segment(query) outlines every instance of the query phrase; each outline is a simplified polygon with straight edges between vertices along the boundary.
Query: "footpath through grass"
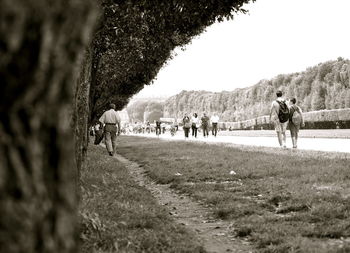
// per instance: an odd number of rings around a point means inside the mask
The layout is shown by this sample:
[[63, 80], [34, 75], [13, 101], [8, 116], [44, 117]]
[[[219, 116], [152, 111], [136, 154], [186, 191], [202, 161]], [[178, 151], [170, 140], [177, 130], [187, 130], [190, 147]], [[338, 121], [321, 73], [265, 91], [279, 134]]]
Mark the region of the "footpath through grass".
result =
[[236, 148], [224, 146], [180, 141], [164, 141], [156, 139], [124, 136], [119, 139], [119, 153], [143, 165], [150, 177], [160, 183], [168, 183], [181, 193], [185, 193], [202, 202], [212, 207], [217, 218], [231, 220], [234, 225], [231, 233], [238, 237], [247, 237], [253, 244], [258, 252], [350, 252], [350, 173], [349, 156], [342, 154], [328, 154], [320, 152], [314, 152], [258, 148]]
[[81, 216], [81, 247], [83, 253], [98, 252], [187, 252], [205, 252], [195, 238], [190, 234], [181, 226], [173, 223], [165, 209], [157, 204], [151, 193], [144, 188], [137, 185], [131, 178], [126, 169], [117, 159], [108, 156], [103, 148], [90, 145], [88, 155], [88, 165], [87, 169], [82, 171], [82, 198], [80, 210]]

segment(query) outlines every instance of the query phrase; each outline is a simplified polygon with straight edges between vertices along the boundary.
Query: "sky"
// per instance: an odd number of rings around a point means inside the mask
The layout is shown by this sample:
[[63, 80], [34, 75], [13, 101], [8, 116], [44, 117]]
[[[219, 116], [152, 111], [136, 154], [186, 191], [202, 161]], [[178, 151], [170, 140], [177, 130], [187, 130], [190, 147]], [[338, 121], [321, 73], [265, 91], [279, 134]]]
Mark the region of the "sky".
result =
[[135, 98], [154, 97], [166, 97], [174, 95], [184, 90], [204, 90], [218, 92], [225, 90], [230, 91], [239, 88], [251, 86], [263, 79], [270, 79], [280, 74], [285, 74], [302, 71], [307, 68], [329, 60], [336, 60], [339, 56], [350, 60], [350, 0], [259, 0], [243, 7], [249, 10], [249, 14], [238, 14], [233, 20], [215, 24], [207, 28], [205, 32], [193, 39], [192, 43], [186, 46], [184, 51], [178, 49], [174, 50], [175, 57], [162, 68], [153, 84], [144, 88]]

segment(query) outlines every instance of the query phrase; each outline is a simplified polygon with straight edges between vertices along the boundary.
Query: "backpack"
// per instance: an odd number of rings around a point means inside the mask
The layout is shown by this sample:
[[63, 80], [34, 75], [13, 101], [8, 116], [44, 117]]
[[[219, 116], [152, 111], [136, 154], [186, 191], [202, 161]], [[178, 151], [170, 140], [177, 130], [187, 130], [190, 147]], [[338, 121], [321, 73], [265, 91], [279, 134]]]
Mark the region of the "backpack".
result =
[[291, 120], [294, 125], [300, 125], [301, 123], [301, 115], [299, 111], [297, 109], [293, 108], [293, 112], [291, 109], [292, 112], [290, 113], [292, 113]]
[[279, 110], [278, 117], [280, 122], [283, 123], [287, 122], [289, 118], [290, 114], [289, 109], [286, 103], [284, 102], [286, 101], [281, 101], [275, 100], [278, 102], [279, 106]]

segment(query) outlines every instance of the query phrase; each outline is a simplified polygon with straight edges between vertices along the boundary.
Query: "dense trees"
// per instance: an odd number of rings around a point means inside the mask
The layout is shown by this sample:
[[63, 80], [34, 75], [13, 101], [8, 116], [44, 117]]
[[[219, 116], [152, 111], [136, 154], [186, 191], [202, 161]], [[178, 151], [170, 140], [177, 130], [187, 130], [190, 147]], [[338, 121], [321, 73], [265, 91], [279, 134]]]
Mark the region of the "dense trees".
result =
[[191, 1], [187, 0], [173, 1], [156, 0], [152, 1], [140, 0], [117, 1], [109, 0], [101, 0], [103, 12], [92, 46], [90, 97], [90, 105], [89, 110], [91, 121], [95, 121], [110, 101], [116, 103], [119, 110], [128, 103], [128, 99], [142, 89], [144, 85], [150, 84], [160, 69], [171, 56], [171, 52], [175, 47], [186, 45], [194, 36], [199, 34], [208, 26], [219, 20], [233, 18], [233, 13], [246, 11], [241, 6], [251, 0], [223, 0], [209, 1], [205, 0]]
[[159, 102], [157, 99], [149, 99], [145, 100], [140, 100], [136, 101], [128, 106], [126, 109], [128, 113], [130, 121], [133, 122], [144, 122], [148, 121], [152, 123], [153, 122], [163, 116], [164, 102], [162, 102], [162, 98]]
[[206, 112], [210, 114], [215, 111], [219, 113], [222, 121], [238, 121], [245, 120], [268, 114], [271, 102], [275, 97], [275, 92], [278, 88], [283, 91], [286, 97], [296, 97], [300, 106], [305, 111], [312, 111], [326, 109], [333, 109], [348, 108], [350, 104], [349, 100], [350, 94], [350, 61], [339, 57], [336, 61], [329, 61], [310, 68], [301, 73], [281, 74], [270, 80], [262, 80], [254, 86], [242, 89], [237, 89], [231, 92], [222, 92], [216, 93], [204, 91], [183, 91], [177, 95], [170, 98], [165, 102], [164, 109], [164, 117], [181, 117], [186, 112], [195, 112], [199, 113]]
[[149, 102], [145, 110], [144, 117], [144, 121], [148, 121], [152, 123], [153, 122], [160, 119], [162, 116], [163, 118], [163, 111], [164, 103], [156, 102]]

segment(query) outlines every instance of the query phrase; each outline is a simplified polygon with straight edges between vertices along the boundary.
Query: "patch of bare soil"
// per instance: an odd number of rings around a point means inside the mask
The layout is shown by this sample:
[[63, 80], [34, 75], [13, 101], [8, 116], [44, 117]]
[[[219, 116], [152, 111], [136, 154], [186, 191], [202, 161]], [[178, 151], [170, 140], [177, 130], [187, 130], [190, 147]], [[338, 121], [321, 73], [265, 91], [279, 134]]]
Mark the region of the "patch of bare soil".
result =
[[150, 178], [146, 176], [144, 169], [136, 163], [131, 161], [120, 155], [116, 155], [116, 158], [125, 165], [136, 182], [150, 191], [158, 201], [162, 205], [168, 208], [170, 214], [176, 222], [185, 226], [189, 230], [196, 234], [207, 252], [253, 252], [251, 245], [246, 240], [235, 237], [232, 233], [234, 229], [233, 224], [229, 222], [215, 219], [211, 216], [212, 212], [209, 207], [207, 207], [193, 200], [187, 196], [178, 194], [167, 185], [163, 185], [153, 182]]

